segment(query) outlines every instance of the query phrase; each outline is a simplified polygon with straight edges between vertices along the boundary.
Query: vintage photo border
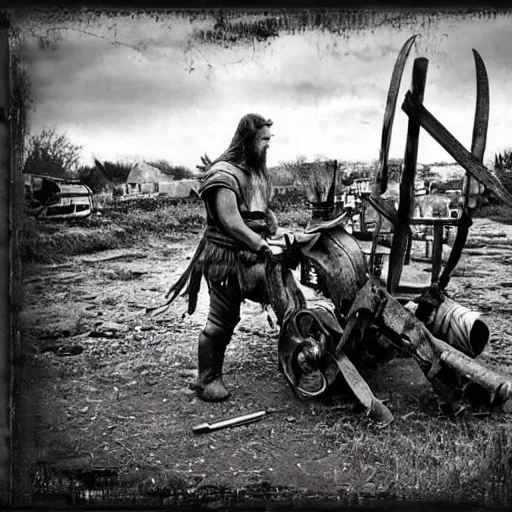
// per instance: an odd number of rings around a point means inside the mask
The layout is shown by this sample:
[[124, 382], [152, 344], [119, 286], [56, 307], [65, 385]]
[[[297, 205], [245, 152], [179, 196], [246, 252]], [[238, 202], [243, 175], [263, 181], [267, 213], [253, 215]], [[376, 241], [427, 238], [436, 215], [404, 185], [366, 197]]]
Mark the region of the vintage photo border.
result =
[[[3, 80], [1, 92], [0, 113], [0, 167], [1, 175], [0, 200], [1, 210], [0, 221], [2, 241], [0, 247], [3, 271], [0, 279], [2, 316], [1, 333], [0, 374], [2, 378], [0, 399], [0, 504], [17, 506], [16, 488], [22, 478], [14, 455], [16, 447], [25, 441], [17, 435], [22, 427], [22, 418], [17, 416], [17, 391], [24, 377], [18, 314], [22, 306], [21, 267], [16, 251], [18, 239], [19, 207], [22, 197], [22, 181], [20, 177], [25, 126], [22, 92], [16, 79], [19, 64], [15, 58], [19, 35], [17, 27], [10, 25], [4, 11], [0, 11], [0, 29], [2, 40], [0, 44], [0, 73], [6, 73], [10, 67], [11, 77], [10, 83]], [[272, 3], [272, 7], [236, 2], [196, 2], [186, 2], [187, 8], [203, 9], [234, 8], [302, 9], [311, 6], [311, 1], [307, 7], [301, 2]], [[485, 10], [489, 7], [502, 7], [498, 1], [491, 5], [469, 0], [465, 2], [445, 4], [440, 2], [422, 3], [421, 8], [435, 9], [441, 6], [452, 8], [472, 8]], [[152, 2], [139, 2], [119, 2], [119, 10], [139, 12], [167, 8]], [[335, 7], [345, 9], [354, 7], [374, 9], [384, 4], [376, 2], [351, 2]], [[109, 10], [115, 6], [111, 1], [107, 6], [86, 4], [92, 10]], [[11, 2], [15, 8], [36, 8], [29, 2]], [[50, 10], [58, 7], [48, 4], [38, 4], [37, 8]], [[391, 4], [388, 8], [411, 8], [403, 4]], [[181, 9], [186, 6], [174, 3], [170, 8]], [[83, 4], [72, 4], [71, 12]], [[9, 38], [9, 45], [1, 44]], [[317, 8], [323, 8], [325, 4], [319, 4]], [[10, 54], [5, 53], [8, 47]]]

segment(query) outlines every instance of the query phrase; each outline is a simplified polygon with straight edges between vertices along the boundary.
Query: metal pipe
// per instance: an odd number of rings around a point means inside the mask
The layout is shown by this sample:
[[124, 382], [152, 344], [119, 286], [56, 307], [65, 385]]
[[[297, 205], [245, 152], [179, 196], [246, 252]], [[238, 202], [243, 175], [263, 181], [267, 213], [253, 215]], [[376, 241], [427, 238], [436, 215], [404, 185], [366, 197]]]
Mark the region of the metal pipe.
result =
[[249, 414], [242, 416], [232, 418], [214, 423], [213, 424], [203, 423], [192, 428], [193, 432], [197, 434], [202, 433], [210, 432], [221, 429], [231, 427], [237, 426], [254, 422], [259, 420], [268, 413], [265, 411], [260, 411], [258, 412]]

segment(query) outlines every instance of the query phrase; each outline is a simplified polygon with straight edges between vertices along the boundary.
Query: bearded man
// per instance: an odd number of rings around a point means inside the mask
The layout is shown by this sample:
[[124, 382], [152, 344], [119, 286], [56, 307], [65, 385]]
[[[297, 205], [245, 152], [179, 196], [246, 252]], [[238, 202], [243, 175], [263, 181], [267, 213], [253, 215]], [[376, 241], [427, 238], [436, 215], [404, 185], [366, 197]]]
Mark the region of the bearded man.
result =
[[241, 303], [246, 299], [265, 304], [269, 303], [265, 279], [265, 261], [272, 253], [267, 239], [277, 233], [277, 219], [270, 209], [271, 187], [266, 164], [266, 156], [270, 141], [272, 121], [257, 114], [246, 114], [240, 121], [228, 149], [206, 169], [199, 192], [206, 206], [207, 227], [190, 265], [178, 282], [168, 291], [172, 295], [169, 304], [189, 282], [185, 292], [189, 295], [189, 315], [195, 310], [200, 283], [203, 275], [207, 283], [210, 299], [209, 312], [205, 326], [199, 335], [198, 354], [198, 378], [191, 386], [200, 398], [207, 401], [223, 401], [231, 396], [222, 379], [222, 370], [226, 348], [239, 321]]

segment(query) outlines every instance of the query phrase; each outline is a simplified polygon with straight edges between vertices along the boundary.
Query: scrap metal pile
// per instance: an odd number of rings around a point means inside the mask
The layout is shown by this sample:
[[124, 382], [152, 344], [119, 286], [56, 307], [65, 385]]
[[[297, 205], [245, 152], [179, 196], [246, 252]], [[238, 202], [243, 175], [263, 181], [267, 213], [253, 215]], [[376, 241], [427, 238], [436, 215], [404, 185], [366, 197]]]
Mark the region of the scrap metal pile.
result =
[[[345, 228], [349, 213], [345, 212], [334, 218], [312, 223], [304, 233], [288, 234], [273, 242], [274, 257], [268, 260], [266, 270], [274, 310], [284, 311], [278, 346], [280, 368], [288, 382], [299, 396], [306, 398], [319, 397], [343, 381], [373, 419], [384, 424], [393, 421], [392, 413], [374, 394], [360, 373], [369, 360], [382, 362], [402, 353], [413, 358], [432, 386], [447, 411], [456, 414], [468, 408], [492, 408], [503, 405], [512, 396], [512, 377], [487, 368], [476, 359], [483, 351], [489, 339], [489, 331], [477, 313], [468, 310], [448, 297], [445, 291], [464, 247], [483, 185], [506, 204], [512, 205], [512, 197], [498, 180], [482, 163], [486, 144], [489, 109], [489, 88], [485, 66], [479, 54], [473, 50], [476, 67], [477, 97], [471, 153], [424, 107], [423, 101], [428, 65], [428, 59], [418, 57], [414, 62], [411, 87], [401, 105], [409, 120], [398, 207], [383, 198], [388, 184], [388, 154], [398, 93], [405, 64], [416, 37], [412, 36], [404, 45], [394, 67], [385, 111], [379, 167], [364, 200], [379, 213], [377, 224], [370, 237], [371, 249], [367, 258], [355, 235]], [[432, 136], [467, 172], [463, 212], [459, 219], [422, 218], [421, 223], [441, 233], [448, 222], [457, 228], [456, 237], [448, 259], [443, 269], [438, 247], [442, 236], [434, 240], [434, 259], [431, 285], [426, 287], [403, 285], [401, 278], [414, 222], [414, 186], [420, 128]], [[334, 310], [318, 306], [309, 307], [303, 296], [292, 297], [287, 293], [282, 271], [284, 267], [296, 268], [300, 264], [303, 284], [308, 285], [307, 273], [313, 269], [318, 280], [313, 285], [333, 303]], [[389, 266], [386, 282], [379, 278], [377, 255], [383, 218], [392, 226]], [[318, 387], [307, 387], [307, 376], [319, 375]]]

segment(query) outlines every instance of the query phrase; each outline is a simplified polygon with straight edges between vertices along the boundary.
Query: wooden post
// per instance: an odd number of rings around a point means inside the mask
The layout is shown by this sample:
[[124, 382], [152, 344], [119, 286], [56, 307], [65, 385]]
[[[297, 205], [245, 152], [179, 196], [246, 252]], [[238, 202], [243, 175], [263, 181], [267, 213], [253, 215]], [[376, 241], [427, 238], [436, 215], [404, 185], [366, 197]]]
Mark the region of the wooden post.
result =
[[[400, 199], [398, 209], [397, 225], [392, 244], [387, 282], [387, 289], [393, 295], [396, 291], [401, 277], [409, 236], [409, 228], [414, 206], [414, 183], [416, 171], [420, 125], [414, 117], [409, 118], [407, 141], [404, 158], [403, 170], [400, 185]], [[414, 62], [412, 84], [410, 93], [420, 105], [423, 101], [428, 65], [428, 58], [417, 58]]]
[[366, 203], [364, 200], [361, 204], [360, 217], [360, 230], [362, 233], [366, 233]]
[[337, 185], [337, 175], [338, 171], [337, 160], [334, 160], [333, 167], [333, 172], [331, 185], [327, 196], [327, 202], [334, 207]]
[[11, 339], [10, 282], [10, 239], [9, 232], [10, 216], [11, 160], [11, 142], [10, 119], [11, 110], [10, 77], [9, 32], [9, 20], [0, 12], [0, 145], [0, 256], [1, 260], [0, 287], [1, 328], [0, 335], [0, 461], [0, 503], [9, 506], [11, 502], [12, 431], [11, 388]]
[[438, 282], [439, 277], [441, 269], [442, 258], [443, 235], [444, 227], [442, 221], [436, 222], [433, 229], [433, 237], [432, 260], [432, 270], [431, 283], [434, 284]]
[[405, 256], [404, 265], [410, 265], [411, 255], [412, 251], [413, 239], [412, 233], [409, 233], [408, 236], [406, 252]]

